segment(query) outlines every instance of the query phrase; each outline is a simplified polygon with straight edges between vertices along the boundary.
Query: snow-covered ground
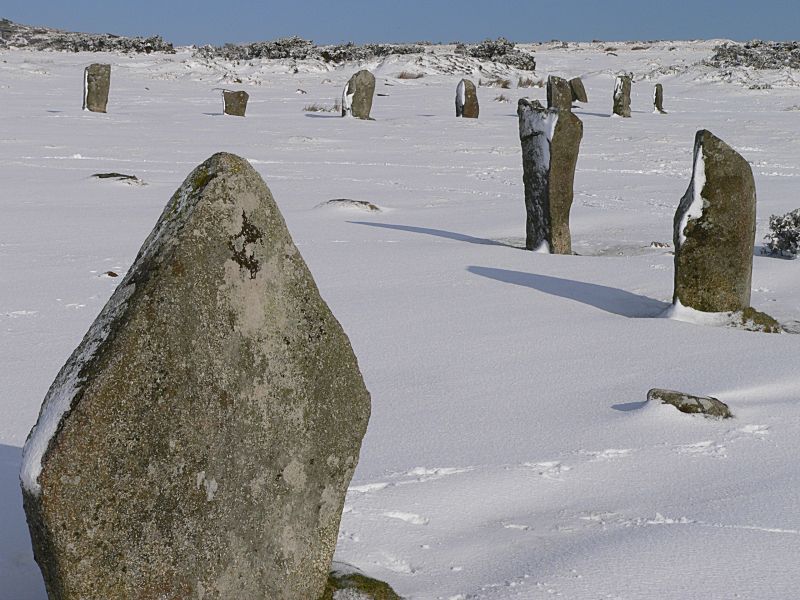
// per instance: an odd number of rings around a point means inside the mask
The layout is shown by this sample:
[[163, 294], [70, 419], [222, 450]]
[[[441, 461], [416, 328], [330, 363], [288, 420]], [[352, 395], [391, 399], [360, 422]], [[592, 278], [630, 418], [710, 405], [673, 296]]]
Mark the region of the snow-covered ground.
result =
[[[759, 199], [752, 304], [793, 328], [800, 319], [800, 262], [760, 256], [759, 247], [770, 215], [800, 208], [800, 74], [793, 72], [718, 71], [695, 63], [710, 56], [715, 42], [637, 44], [535, 45], [539, 78], [582, 75], [591, 102], [575, 111], [585, 124], [572, 215], [573, 257], [523, 252], [525, 214], [515, 100], [523, 96], [544, 100], [544, 88], [516, 89], [517, 73], [499, 66], [472, 73], [475, 81], [501, 73], [513, 79], [512, 89], [479, 88], [480, 120], [454, 118], [456, 82], [479, 63], [437, 52], [368, 63], [379, 79], [371, 122], [302, 111], [307, 103], [333, 104], [357, 65], [334, 69], [321, 63], [226, 63], [191, 58], [190, 53], [140, 56], [0, 51], [0, 547], [0, 599], [43, 600], [46, 594], [31, 552], [18, 484], [21, 449], [50, 383], [114, 289], [131, 262], [167, 200], [191, 169], [216, 151], [232, 151], [250, 160], [269, 185], [323, 294], [350, 337], [374, 401], [372, 418], [345, 508], [336, 558], [386, 581], [408, 599], [498, 599], [560, 597], [572, 599], [795, 599], [800, 571], [800, 336], [763, 334], [657, 318], [672, 298], [672, 255], [650, 242], [671, 242], [673, 214], [691, 176], [694, 131], [706, 127], [742, 153], [753, 165]], [[735, 420], [714, 421], [643, 403], [652, 386], [717, 396], [731, 406]], [[81, 112], [83, 66], [97, 61], [114, 64], [108, 115]], [[614, 76], [622, 71], [634, 73], [632, 119], [610, 118]], [[250, 92], [247, 118], [222, 117], [219, 86]], [[91, 174], [113, 171], [137, 175], [146, 186], [94, 179]], [[337, 198], [370, 201], [382, 212], [319, 204]], [[651, 113], [654, 83], [664, 83], [666, 116]], [[402, 70], [425, 73], [419, 80], [396, 79]], [[771, 90], [748, 89], [754, 83], [772, 83]]]

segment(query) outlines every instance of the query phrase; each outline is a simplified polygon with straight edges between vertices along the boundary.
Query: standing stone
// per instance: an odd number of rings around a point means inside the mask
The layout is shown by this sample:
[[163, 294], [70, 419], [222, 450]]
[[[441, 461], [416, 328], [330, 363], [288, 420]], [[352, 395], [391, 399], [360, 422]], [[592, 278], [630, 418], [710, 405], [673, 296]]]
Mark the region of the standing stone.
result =
[[477, 96], [476, 87], [472, 81], [467, 79], [462, 79], [457, 86], [455, 102], [456, 108], [456, 116], [467, 118], [478, 118], [479, 114], [479, 106]]
[[571, 110], [572, 104], [572, 89], [569, 82], [563, 78], [552, 75], [548, 77], [547, 86], [547, 100], [548, 108], [567, 110]]
[[613, 97], [613, 114], [623, 117], [631, 117], [630, 103], [631, 83], [631, 77], [624, 75], [616, 77], [615, 87]]
[[245, 159], [220, 152], [193, 171], [171, 199], [126, 276], [53, 383], [24, 448], [21, 481], [34, 554], [43, 574], [50, 599], [108, 599], [121, 600], [266, 598], [280, 600], [318, 599], [326, 585], [346, 490], [354, 470], [370, 412], [370, 400], [347, 337], [323, 300], [264, 181]]
[[94, 63], [84, 69], [84, 86], [83, 109], [94, 112], [106, 113], [110, 86], [111, 65]]
[[523, 163], [523, 176], [527, 214], [526, 237], [526, 249], [536, 251], [564, 254], [572, 254], [569, 226], [569, 215], [573, 199], [574, 176], [583, 130], [582, 122], [570, 110], [546, 109], [538, 102], [520, 98], [518, 105], [519, 126]]
[[360, 70], [352, 76], [346, 85], [343, 91], [342, 104], [342, 117], [349, 115], [361, 119], [370, 119], [370, 115], [375, 87], [375, 78], [373, 74], [366, 70]]
[[572, 100], [583, 103], [588, 103], [588, 99], [586, 91], [581, 78], [577, 77], [569, 80], [569, 84], [571, 89], [572, 95]]
[[695, 137], [693, 172], [690, 184], [678, 207], [674, 218], [675, 274], [673, 302], [705, 312], [737, 311], [749, 307], [751, 291], [752, 255], [755, 237], [756, 197], [755, 185], [750, 165], [743, 157], [707, 130], [700, 130]]
[[659, 83], [655, 85], [654, 94], [654, 112], [661, 114], [667, 114], [663, 107], [663, 85]]
[[223, 90], [224, 113], [230, 115], [244, 117], [249, 98], [249, 94], [244, 91], [235, 91]]

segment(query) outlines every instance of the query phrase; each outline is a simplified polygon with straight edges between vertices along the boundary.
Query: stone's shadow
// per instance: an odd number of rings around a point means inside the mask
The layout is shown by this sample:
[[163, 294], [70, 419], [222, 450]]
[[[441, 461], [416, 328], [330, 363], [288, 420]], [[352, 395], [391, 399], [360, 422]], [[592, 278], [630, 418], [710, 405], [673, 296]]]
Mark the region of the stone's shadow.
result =
[[314, 113], [304, 113], [304, 116], [309, 118], [328, 119], [340, 119], [343, 117], [339, 114], [333, 115], [325, 115]]
[[471, 273], [494, 280], [530, 288], [552, 295], [576, 301], [611, 313], [630, 318], [650, 318], [659, 316], [670, 304], [612, 287], [549, 276], [487, 267], [471, 266], [466, 269]]
[[623, 412], [628, 412], [640, 409], [644, 407], [647, 403], [647, 400], [642, 401], [623, 403], [615, 404], [611, 406], [612, 409]]
[[224, 116], [224, 112], [204, 112], [203, 115], [210, 116]]
[[0, 444], [0, 597], [18, 600], [46, 600], [47, 596], [39, 569], [34, 561], [32, 548], [23, 507], [19, 479], [19, 472], [21, 461], [21, 448]]
[[573, 113], [577, 116], [593, 116], [605, 118], [609, 118], [613, 115], [612, 114], [602, 113], [591, 112], [580, 110], [582, 111], [577, 111]]
[[480, 238], [439, 229], [394, 224], [353, 221], [348, 221], [348, 223], [415, 233], [428, 235], [475, 244], [499, 246], [518, 249], [520, 248], [495, 240]]

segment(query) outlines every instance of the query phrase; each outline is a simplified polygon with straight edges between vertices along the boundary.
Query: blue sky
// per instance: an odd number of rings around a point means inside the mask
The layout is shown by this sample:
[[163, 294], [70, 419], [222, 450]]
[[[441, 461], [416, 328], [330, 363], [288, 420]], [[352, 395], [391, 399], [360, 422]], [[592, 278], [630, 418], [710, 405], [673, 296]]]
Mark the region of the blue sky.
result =
[[175, 44], [240, 42], [264, 40], [295, 34], [319, 43], [385, 41], [474, 41], [502, 35], [514, 41], [581, 40], [621, 40], [727, 38], [746, 40], [755, 38], [781, 40], [800, 38], [800, 0], [421, 0], [298, 0], [294, 1], [196, 0], [1, 0], [0, 16], [22, 23], [49, 26], [76, 31], [117, 33], [125, 35], [161, 35]]

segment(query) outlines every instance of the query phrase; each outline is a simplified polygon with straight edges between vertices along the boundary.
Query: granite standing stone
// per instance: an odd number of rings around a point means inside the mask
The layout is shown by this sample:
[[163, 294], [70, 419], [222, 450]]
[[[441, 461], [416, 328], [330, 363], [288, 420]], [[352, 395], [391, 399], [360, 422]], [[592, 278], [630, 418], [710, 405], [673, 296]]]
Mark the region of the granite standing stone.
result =
[[456, 116], [467, 118], [478, 118], [479, 114], [479, 108], [476, 87], [472, 81], [467, 79], [462, 79], [457, 86], [455, 102], [456, 108]]
[[195, 169], [172, 197], [128, 273], [52, 385], [24, 448], [21, 476], [24, 504], [34, 549], [51, 600], [271, 599], [306, 600], [320, 597], [326, 585], [346, 490], [356, 465], [370, 410], [370, 400], [348, 339], [322, 298], [264, 181], [245, 159], [221, 152]]
[[249, 94], [244, 91], [235, 91], [223, 90], [224, 113], [230, 115], [244, 117], [249, 98]]
[[370, 115], [375, 89], [375, 78], [373, 74], [366, 70], [360, 70], [352, 76], [346, 85], [343, 91], [342, 104], [342, 117], [349, 115], [361, 119], [370, 119]]
[[539, 102], [520, 99], [518, 105], [519, 129], [522, 148], [523, 174], [527, 215], [526, 234], [526, 249], [561, 254], [572, 254], [569, 226], [569, 217], [573, 196], [574, 175], [583, 131], [582, 121], [569, 110], [545, 109]]
[[756, 189], [750, 165], [743, 157], [709, 131], [703, 130], [696, 133], [692, 179], [686, 192], [681, 199], [674, 218], [675, 273], [673, 301], [700, 311], [711, 312], [735, 311], [747, 308], [750, 301], [752, 264], [756, 222]]
[[94, 112], [106, 113], [110, 86], [111, 65], [94, 63], [84, 69], [84, 86], [83, 109]]
[[663, 85], [659, 83], [655, 85], [654, 92], [654, 112], [661, 114], [667, 114], [663, 107]]
[[616, 77], [615, 87], [613, 97], [613, 113], [622, 117], [631, 117], [630, 103], [631, 83], [631, 77], [624, 75]]
[[586, 91], [583, 83], [581, 77], [577, 77], [569, 80], [569, 84], [571, 89], [572, 95], [572, 100], [583, 103], [588, 103], [588, 99]]
[[573, 95], [572, 89], [569, 82], [563, 78], [552, 75], [548, 77], [547, 86], [547, 100], [548, 108], [567, 110], [571, 110]]

